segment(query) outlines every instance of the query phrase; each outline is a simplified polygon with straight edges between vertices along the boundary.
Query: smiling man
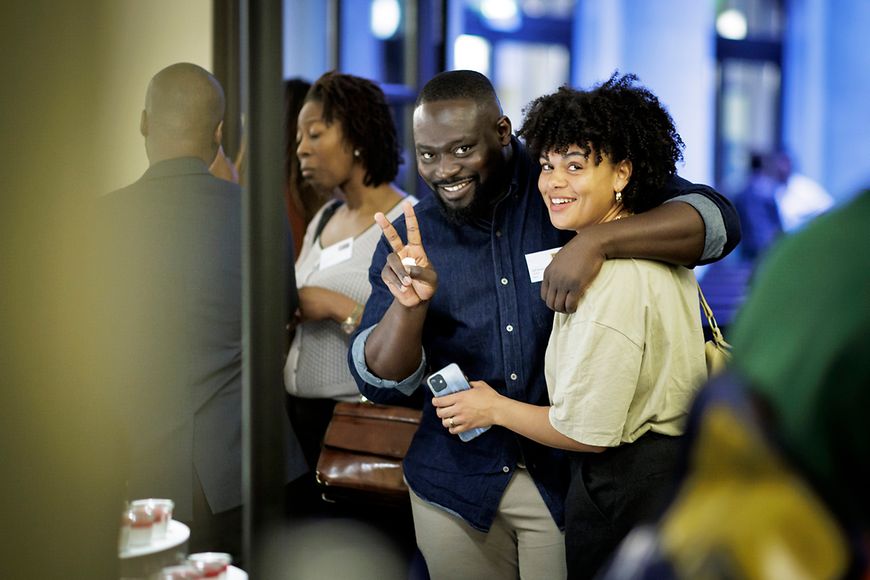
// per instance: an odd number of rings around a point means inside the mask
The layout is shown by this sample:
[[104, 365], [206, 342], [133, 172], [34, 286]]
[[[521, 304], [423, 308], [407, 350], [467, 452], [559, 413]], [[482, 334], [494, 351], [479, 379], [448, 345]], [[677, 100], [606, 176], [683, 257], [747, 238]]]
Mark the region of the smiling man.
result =
[[[645, 257], [686, 265], [716, 260], [727, 254], [739, 240], [739, 228], [733, 206], [715, 191], [672, 176], [662, 196], [674, 200], [641, 215], [586, 228], [581, 235], [555, 230], [536, 186], [540, 169], [515, 137], [488, 78], [473, 71], [452, 71], [438, 74], [422, 90], [414, 112], [413, 125], [418, 172], [434, 192], [392, 225], [378, 218], [387, 235], [375, 252], [370, 270], [372, 292], [349, 355], [351, 369], [363, 394], [374, 401], [407, 404], [429, 373], [455, 362], [471, 380], [484, 380], [505, 396], [536, 405], [549, 404], [543, 369], [545, 350], [555, 311], [572, 311], [606, 258]], [[566, 570], [563, 536], [564, 497], [569, 477], [564, 454], [496, 426], [467, 443], [444, 429], [453, 419], [437, 417], [426, 389], [422, 422], [404, 462], [405, 475], [410, 488], [417, 540], [433, 579], [484, 578], [565, 578]], [[527, 268], [527, 255], [561, 247], [541, 280]], [[414, 256], [416, 265], [405, 268], [401, 259]]]

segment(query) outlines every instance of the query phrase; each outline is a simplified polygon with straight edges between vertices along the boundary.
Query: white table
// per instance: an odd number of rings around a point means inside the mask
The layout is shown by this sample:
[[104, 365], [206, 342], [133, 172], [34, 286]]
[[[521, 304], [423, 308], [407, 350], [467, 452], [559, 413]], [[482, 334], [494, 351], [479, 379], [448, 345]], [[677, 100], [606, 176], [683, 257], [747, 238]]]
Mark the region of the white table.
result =
[[139, 546], [131, 546], [120, 551], [119, 556], [122, 559], [128, 559], [148, 555], [155, 554], [175, 548], [180, 546], [190, 538], [190, 531], [189, 527], [182, 523], [175, 520], [169, 520], [166, 536], [163, 539], [153, 540], [147, 545]]
[[[158, 540], [153, 540], [149, 545], [129, 547], [120, 551], [119, 557], [128, 562], [144, 556], [156, 556], [162, 553], [167, 553], [169, 558], [164, 564], [159, 564], [157, 568], [151, 558], [142, 558], [141, 563], [148, 569], [158, 569], [164, 565], [172, 565], [177, 561], [175, 552], [188, 541], [190, 534], [190, 528], [182, 523], [174, 520], [170, 520], [165, 538]], [[248, 580], [248, 573], [234, 566], [229, 566], [226, 575], [226, 580]]]
[[168, 524], [166, 536], [162, 539], [152, 541], [146, 545], [129, 547], [119, 552], [119, 564], [122, 578], [145, 578], [167, 566], [173, 565], [187, 556], [187, 546], [190, 535], [190, 529], [185, 524], [171, 519]]

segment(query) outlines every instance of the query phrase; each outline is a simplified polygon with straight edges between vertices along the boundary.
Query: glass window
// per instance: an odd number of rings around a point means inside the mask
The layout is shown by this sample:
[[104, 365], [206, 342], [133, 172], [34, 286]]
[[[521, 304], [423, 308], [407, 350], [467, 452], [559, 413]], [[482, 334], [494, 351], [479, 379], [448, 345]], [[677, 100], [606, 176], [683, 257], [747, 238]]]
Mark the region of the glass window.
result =
[[523, 121], [522, 110], [533, 99], [541, 95], [553, 92], [561, 85], [568, 83], [570, 72], [570, 53], [566, 47], [558, 44], [541, 44], [507, 41], [502, 41], [496, 47], [495, 87], [505, 113], [511, 120], [516, 131]]
[[406, 42], [408, 41], [405, 18], [407, 11], [404, 3], [397, 0], [346, 0], [341, 3], [341, 20], [339, 28], [341, 32], [339, 67], [344, 72], [385, 83], [400, 84], [404, 83]]
[[492, 47], [490, 42], [486, 38], [479, 36], [466, 34], [462, 34], [457, 37], [454, 43], [454, 63], [455, 69], [474, 70], [488, 77], [491, 77], [491, 59]]
[[754, 152], [772, 152], [778, 147], [779, 121], [779, 107], [781, 92], [781, 82], [779, 65], [769, 62], [755, 62], [732, 59], [721, 62], [719, 66], [720, 84], [720, 120], [721, 172], [719, 183], [722, 190], [730, 193], [737, 192], [742, 188], [749, 171], [750, 155]]
[[504, 110], [517, 129], [522, 121], [522, 110], [532, 99], [555, 90], [560, 86], [570, 82], [571, 62], [572, 23], [575, 0], [464, 0], [448, 3], [448, 39], [452, 39], [447, 57], [448, 68], [476, 70], [491, 78]]
[[778, 39], [782, 36], [783, 22], [783, 12], [780, 0], [718, 0], [717, 5], [717, 17], [716, 26], [718, 34], [723, 37], [736, 40], [751, 39], [763, 40], [768, 39]]
[[716, 183], [722, 192], [733, 196], [743, 188], [750, 170], [750, 161], [752, 153], [769, 154], [778, 149], [781, 143], [781, 76], [783, 16], [781, 1], [777, 0], [718, 0], [717, 5], [716, 36], [717, 72], [717, 90]]

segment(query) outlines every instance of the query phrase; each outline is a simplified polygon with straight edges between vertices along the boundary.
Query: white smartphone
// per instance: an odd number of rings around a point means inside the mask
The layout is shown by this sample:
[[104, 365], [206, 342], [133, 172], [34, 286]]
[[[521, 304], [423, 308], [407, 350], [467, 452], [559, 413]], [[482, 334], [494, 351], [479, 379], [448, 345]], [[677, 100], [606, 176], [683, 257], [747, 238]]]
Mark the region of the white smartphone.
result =
[[[437, 397], [470, 389], [471, 388], [464, 375], [456, 363], [452, 363], [429, 376], [426, 381], [433, 394]], [[489, 427], [477, 428], [457, 434], [461, 440], [466, 442], [471, 440], [485, 432]]]

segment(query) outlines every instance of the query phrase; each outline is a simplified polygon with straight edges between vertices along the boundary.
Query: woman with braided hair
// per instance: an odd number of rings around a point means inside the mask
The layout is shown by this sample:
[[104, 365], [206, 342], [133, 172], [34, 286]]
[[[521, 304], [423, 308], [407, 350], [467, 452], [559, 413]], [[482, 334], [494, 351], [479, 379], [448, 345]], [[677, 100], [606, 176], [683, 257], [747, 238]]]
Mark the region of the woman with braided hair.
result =
[[[360, 395], [346, 363], [349, 335], [356, 329], [369, 293], [368, 270], [374, 249], [382, 233], [372, 217], [379, 211], [392, 220], [403, 212], [399, 205], [407, 195], [392, 182], [397, 176], [401, 157], [395, 126], [382, 90], [371, 80], [331, 71], [320, 77], [308, 91], [298, 117], [296, 140], [301, 177], [316, 189], [333, 192], [335, 199], [328, 202], [314, 215], [307, 229], [295, 269], [299, 298], [298, 323], [284, 369], [285, 386], [289, 396], [288, 408], [290, 418], [312, 472], [336, 401], [358, 401]], [[311, 489], [316, 491], [312, 474]]]

